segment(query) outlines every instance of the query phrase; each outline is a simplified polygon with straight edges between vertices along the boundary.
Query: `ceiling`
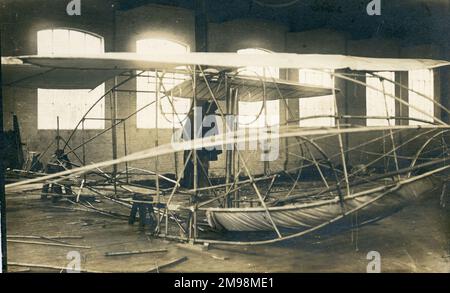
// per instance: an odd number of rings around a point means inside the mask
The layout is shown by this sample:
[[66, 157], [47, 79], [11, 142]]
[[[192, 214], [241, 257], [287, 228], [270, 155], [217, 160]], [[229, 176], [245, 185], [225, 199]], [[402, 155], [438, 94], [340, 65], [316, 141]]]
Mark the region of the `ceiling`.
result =
[[[325, 28], [346, 32], [354, 39], [377, 38], [395, 38], [402, 39], [402, 45], [434, 43], [450, 48], [450, 0], [381, 0], [382, 10], [382, 16], [367, 16], [366, 7], [371, 0], [226, 0], [89, 0], [88, 4], [100, 13], [111, 7], [114, 2], [119, 10], [128, 10], [148, 4], [157, 4], [174, 6], [189, 9], [195, 9], [197, 3], [204, 1], [209, 21], [218, 23], [241, 18], [253, 18], [273, 21], [287, 26], [290, 31], [300, 31]], [[37, 11], [43, 7], [50, 9], [57, 4], [58, 10], [65, 9], [66, 1], [42, 0], [0, 0], [0, 14], [3, 23], [12, 17], [11, 10], [18, 11], [26, 10]]]
[[[212, 0], [205, 0], [209, 22], [222, 22], [239, 18], [256, 18], [274, 21], [286, 25], [292, 31], [300, 31], [321, 28], [329, 28], [350, 33], [354, 39], [359, 39], [375, 37], [396, 38], [404, 39], [411, 43], [426, 43], [445, 42], [441, 36], [446, 36], [450, 26], [449, 0], [401, 0], [389, 1], [381, 0], [382, 10], [382, 16], [367, 16], [366, 7], [370, 0], [230, 0], [226, 1]], [[195, 3], [204, 0], [118, 0], [120, 10], [127, 10], [151, 3], [155, 4], [170, 5], [191, 9], [195, 9]]]

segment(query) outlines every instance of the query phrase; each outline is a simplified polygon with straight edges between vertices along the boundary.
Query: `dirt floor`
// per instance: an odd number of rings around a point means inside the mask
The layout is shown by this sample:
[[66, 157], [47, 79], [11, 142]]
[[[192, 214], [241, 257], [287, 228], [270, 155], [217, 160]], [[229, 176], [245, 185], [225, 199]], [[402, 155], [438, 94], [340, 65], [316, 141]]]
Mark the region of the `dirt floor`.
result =
[[[35, 195], [19, 195], [7, 196], [7, 223], [8, 235], [32, 235], [43, 236], [62, 235], [83, 236], [82, 239], [63, 240], [71, 244], [89, 246], [84, 249], [8, 242], [8, 262], [39, 264], [66, 267], [70, 261], [66, 258], [70, 251], [78, 251], [81, 255], [81, 265], [84, 270], [111, 272], [144, 272], [167, 261], [181, 257], [187, 257], [186, 261], [160, 270], [164, 272], [365, 272], [369, 262], [366, 258], [369, 251], [378, 251], [381, 256], [381, 272], [450, 272], [450, 208], [439, 207], [439, 197], [411, 206], [377, 223], [339, 233], [322, 233], [278, 244], [252, 247], [224, 246], [211, 246], [207, 252], [197, 249], [182, 248], [176, 243], [160, 239], [152, 239], [136, 225], [128, 225], [127, 220], [117, 219], [90, 212], [76, 211], [52, 207], [51, 201], [42, 201]], [[110, 252], [164, 248], [169, 251], [150, 254], [105, 257], [105, 252]], [[32, 268], [32, 272], [60, 272], [57, 270]], [[24, 267], [10, 266], [10, 271], [24, 271]], [[44, 239], [19, 239], [26, 241], [49, 242]]]

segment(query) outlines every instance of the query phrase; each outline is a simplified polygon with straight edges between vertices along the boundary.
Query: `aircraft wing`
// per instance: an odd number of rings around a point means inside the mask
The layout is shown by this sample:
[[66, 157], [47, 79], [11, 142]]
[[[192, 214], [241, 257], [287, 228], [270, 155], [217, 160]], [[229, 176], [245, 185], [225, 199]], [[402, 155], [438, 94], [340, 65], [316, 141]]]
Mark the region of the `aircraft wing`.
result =
[[236, 68], [249, 66], [266, 67], [273, 67], [287, 69], [343, 69], [348, 68], [352, 70], [369, 71], [405, 71], [419, 69], [428, 69], [448, 65], [450, 62], [439, 60], [423, 59], [377, 58], [360, 57], [340, 55], [312, 54], [276, 53], [268, 54], [210, 53], [158, 54], [116, 53], [105, 53], [96, 55], [70, 56], [59, 55], [45, 56], [26, 56], [18, 57], [26, 63], [53, 68], [60, 68], [83, 69], [132, 70], [173, 69], [180, 66], [189, 66], [198, 65], [219, 68]]
[[[291, 82], [277, 79], [267, 79], [263, 80], [256, 77], [242, 76], [235, 76], [229, 79], [230, 85], [237, 90], [238, 100], [248, 102], [263, 101], [265, 96], [266, 100], [305, 98], [330, 95], [332, 94], [332, 89], [328, 88]], [[217, 79], [207, 78], [208, 84], [203, 77], [197, 79], [196, 90], [196, 98], [199, 100], [213, 100], [211, 90], [214, 94], [214, 97], [218, 100], [224, 100], [226, 95], [224, 83]], [[188, 79], [180, 84], [166, 91], [165, 95], [185, 98], [192, 98], [194, 94], [192, 80]]]
[[24, 64], [21, 59], [13, 58], [6, 58], [2, 57], [2, 63], [1, 67], [2, 73], [2, 85], [29, 88], [60, 89], [93, 89], [107, 80], [121, 74], [124, 70], [104, 70], [82, 69], [76, 69], [54, 68], [44, 67], [28, 64]]
[[440, 60], [418, 59], [373, 58], [337, 55], [307, 54], [280, 53], [264, 54], [212, 53], [188, 53], [175, 55], [159, 54], [113, 53], [104, 53], [93, 55], [65, 55], [2, 57], [3, 84], [16, 85], [27, 87], [60, 88], [93, 88], [109, 78], [117, 75], [124, 71], [137, 70], [161, 70], [172, 71], [183, 66], [192, 66], [197, 65], [219, 69], [232, 69], [249, 66], [266, 67], [273, 67], [285, 69], [300, 69], [298, 68], [325, 70], [346, 69], [365, 71], [405, 71], [417, 69], [429, 69], [449, 65], [449, 62]]

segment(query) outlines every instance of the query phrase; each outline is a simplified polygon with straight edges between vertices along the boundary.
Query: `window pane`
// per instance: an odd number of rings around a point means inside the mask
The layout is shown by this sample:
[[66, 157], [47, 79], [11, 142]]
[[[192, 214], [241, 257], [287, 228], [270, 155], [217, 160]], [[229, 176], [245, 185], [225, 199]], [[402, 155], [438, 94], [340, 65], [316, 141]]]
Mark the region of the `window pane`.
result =
[[[38, 129], [56, 129], [57, 125], [57, 117], [59, 117], [59, 125], [60, 129], [73, 129], [87, 111], [98, 99], [104, 95], [105, 89], [104, 83], [93, 90], [87, 89], [68, 90], [48, 89], [38, 89]], [[75, 30], [61, 29], [56, 29], [52, 30], [44, 30], [38, 32], [38, 54], [85, 54], [88, 50], [92, 53], [99, 53], [103, 52], [103, 45], [102, 39], [93, 35]], [[95, 118], [105, 118], [104, 100], [102, 99], [90, 112], [86, 117]], [[105, 125], [104, 120], [86, 120], [84, 124], [85, 129], [103, 129]]]
[[53, 54], [69, 54], [70, 52], [69, 47], [70, 49], [69, 42], [69, 30], [61, 29], [54, 29], [53, 32], [52, 45], [53, 43]]
[[[272, 100], [270, 101], [266, 101], [266, 108], [261, 111], [263, 103], [262, 101], [254, 102], [239, 102], [239, 125], [243, 127], [251, 127], [249, 128], [263, 127], [267, 124], [269, 126], [279, 125], [280, 121], [279, 118], [280, 108], [280, 104], [279, 100]], [[279, 79], [279, 69], [272, 67], [265, 68], [265, 67], [248, 66], [239, 71], [239, 74], [245, 76], [256, 76], [261, 78], [265, 78], [269, 80], [272, 78]], [[238, 54], [270, 54], [270, 52], [262, 49], [248, 48], [250, 49], [242, 49], [237, 51]], [[267, 121], [265, 120], [267, 115]]]
[[[379, 117], [395, 116], [395, 99], [392, 97], [387, 95], [385, 96], [382, 92], [366, 87], [366, 110], [367, 116], [381, 116]], [[376, 88], [382, 91], [384, 85], [384, 90], [387, 94], [391, 95], [395, 95], [395, 86], [392, 82], [386, 81], [381, 82], [379, 78], [371, 76], [370, 74], [367, 74], [366, 79], [367, 84]], [[386, 119], [373, 119], [367, 118], [367, 126], [382, 126], [395, 125], [395, 119], [389, 119], [389, 121]], [[395, 78], [394, 72], [379, 72], [376, 74], [394, 81]]]
[[[409, 85], [410, 89], [414, 90], [423, 94], [432, 99], [434, 95], [433, 82], [433, 70], [414, 70], [409, 72]], [[434, 103], [417, 94], [413, 92], [409, 91], [409, 104], [419, 109], [427, 114], [422, 113], [411, 107], [409, 107], [409, 117], [420, 119], [432, 122], [434, 114]], [[409, 123], [411, 125], [418, 125], [427, 124], [426, 122], [422, 122], [410, 120]]]
[[69, 43], [70, 53], [73, 54], [83, 54], [87, 51], [85, 51], [86, 45], [86, 40], [85, 38], [86, 34], [76, 31], [70, 31], [69, 34]]
[[[326, 96], [308, 98], [303, 98], [299, 99], [299, 114], [300, 118], [303, 118], [317, 116], [335, 116], [335, 103], [333, 95], [328, 95]], [[319, 72], [311, 70], [301, 69], [299, 71], [299, 83], [317, 86], [334, 87], [334, 80], [330, 74], [323, 72]], [[299, 126], [306, 127], [331, 127], [335, 125], [335, 121], [334, 117], [318, 117], [309, 119], [301, 120], [299, 122]]]
[[[137, 128], [154, 128], [158, 125], [158, 128], [179, 128], [183, 125], [179, 121], [183, 122], [190, 108], [190, 99], [176, 97], [177, 93], [172, 93], [172, 96], [166, 98], [164, 92], [167, 91], [186, 80], [188, 76], [182, 74], [166, 73], [161, 78], [161, 72], [158, 73], [159, 77], [158, 82], [163, 82], [160, 86], [158, 96], [156, 92], [158, 92], [155, 72], [144, 72], [141, 77], [137, 77], [137, 108], [138, 110], [150, 103], [154, 103], [137, 113]], [[144, 54], [159, 54], [163, 53], [174, 54], [179, 54], [189, 52], [189, 48], [181, 44], [167, 40], [153, 39], [137, 40], [137, 53]], [[156, 104], [156, 97], [159, 96], [159, 108]], [[159, 117], [157, 122], [155, 117]]]
[[44, 30], [38, 32], [38, 54], [41, 55], [48, 55], [53, 54], [53, 49], [52, 44], [53, 46], [52, 39], [53, 37], [52, 30]]
[[92, 35], [85, 35], [85, 50], [86, 54], [97, 54], [102, 53], [104, 52], [104, 48], [102, 39]]
[[[75, 127], [86, 112], [105, 91], [104, 84], [103, 84], [93, 90], [64, 90], [38, 89], [38, 129], [57, 129], [57, 117], [59, 117], [59, 125], [60, 129], [74, 129]], [[89, 118], [104, 118], [104, 102], [100, 102], [93, 108], [87, 116]], [[84, 126], [85, 129], [100, 129], [104, 128], [104, 120], [86, 120]]]

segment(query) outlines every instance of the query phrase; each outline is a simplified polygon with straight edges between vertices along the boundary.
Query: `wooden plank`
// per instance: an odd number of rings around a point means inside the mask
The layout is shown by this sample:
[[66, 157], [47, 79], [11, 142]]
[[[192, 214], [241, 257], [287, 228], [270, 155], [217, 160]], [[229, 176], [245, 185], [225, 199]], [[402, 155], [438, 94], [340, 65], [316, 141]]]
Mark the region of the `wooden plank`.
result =
[[[22, 263], [16, 262], [8, 262], [9, 267], [10, 266], [14, 266], [32, 268], [50, 269], [55, 270], [64, 271], [68, 269], [67, 267], [57, 266], [41, 264]], [[80, 269], [79, 272], [88, 273], [103, 273], [105, 272], [90, 270]]]
[[204, 254], [214, 259], [221, 260], [226, 260], [230, 258], [223, 256], [219, 255], [203, 250], [202, 251], [202, 247], [196, 247], [192, 245], [188, 244], [176, 244], [177, 247], [195, 252], [199, 252]]
[[57, 236], [44, 236], [26, 235], [7, 235], [7, 238], [11, 238], [12, 239], [16, 238], [33, 239], [40, 239], [42, 238], [55, 240], [56, 239], [82, 239], [85, 237], [81, 236], [63, 236], [65, 235]]
[[106, 256], [108, 257], [113, 256], [133, 255], [140, 254], [153, 253], [157, 253], [166, 252], [169, 250], [167, 249], [155, 249], [151, 250], [139, 250], [131, 251], [113, 252], [106, 252], [105, 255]]
[[90, 246], [74, 245], [67, 244], [53, 243], [43, 242], [35, 241], [31, 241], [13, 240], [7, 240], [7, 242], [12, 243], [30, 244], [35, 245], [55, 246], [63, 247], [80, 248], [84, 249], [88, 249], [92, 248]]
[[160, 270], [180, 263], [185, 261], [188, 259], [185, 255], [184, 257], [174, 259], [164, 262], [163, 262], [158, 265], [158, 264], [154, 267], [147, 271], [148, 273], [159, 272], [160, 272]]

